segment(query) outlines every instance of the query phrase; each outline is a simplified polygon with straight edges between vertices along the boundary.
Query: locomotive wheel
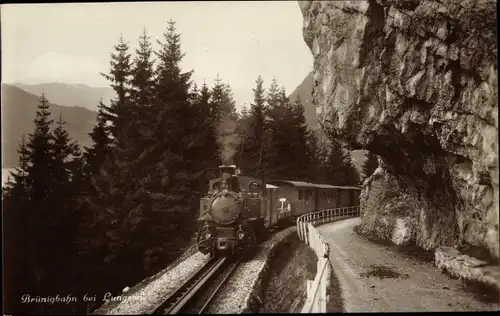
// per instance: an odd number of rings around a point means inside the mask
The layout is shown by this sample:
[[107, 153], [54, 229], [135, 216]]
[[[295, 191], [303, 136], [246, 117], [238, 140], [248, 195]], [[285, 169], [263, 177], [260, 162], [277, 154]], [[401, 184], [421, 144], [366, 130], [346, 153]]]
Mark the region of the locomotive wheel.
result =
[[255, 243], [258, 244], [259, 244], [267, 239], [267, 229], [264, 224], [263, 220], [259, 220], [259, 221], [254, 222], [252, 226], [254, 235], [255, 237]]
[[268, 230], [264, 225], [260, 224], [258, 224], [257, 228], [256, 226], [257, 243], [259, 243], [259, 244], [267, 240], [268, 236]]
[[239, 257], [241, 261], [247, 261], [251, 259], [251, 257], [252, 253], [255, 248], [246, 247], [246, 248], [241, 249], [239, 253]]
[[252, 236], [249, 241], [249, 242], [244, 248], [240, 249], [239, 255], [242, 261], [246, 261], [251, 259], [256, 249], [256, 245], [257, 245], [255, 236], [253, 233]]

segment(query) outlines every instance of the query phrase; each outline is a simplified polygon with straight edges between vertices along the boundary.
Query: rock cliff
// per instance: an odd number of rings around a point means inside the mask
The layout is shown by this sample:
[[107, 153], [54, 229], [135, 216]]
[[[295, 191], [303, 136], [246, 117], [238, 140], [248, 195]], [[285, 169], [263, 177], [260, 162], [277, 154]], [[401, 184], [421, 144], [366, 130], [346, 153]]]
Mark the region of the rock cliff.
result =
[[328, 136], [341, 139], [349, 149], [366, 149], [380, 156], [381, 166], [372, 177], [365, 181], [361, 202], [363, 217], [361, 230], [398, 243], [415, 242], [422, 247], [430, 250], [442, 246], [472, 245], [481, 249], [494, 258], [499, 258], [498, 207], [498, 137], [496, 7], [495, 1], [457, 0], [386, 0], [368, 1], [298, 1], [304, 17], [303, 35], [314, 56], [314, 85], [313, 99], [318, 108], [318, 121]]

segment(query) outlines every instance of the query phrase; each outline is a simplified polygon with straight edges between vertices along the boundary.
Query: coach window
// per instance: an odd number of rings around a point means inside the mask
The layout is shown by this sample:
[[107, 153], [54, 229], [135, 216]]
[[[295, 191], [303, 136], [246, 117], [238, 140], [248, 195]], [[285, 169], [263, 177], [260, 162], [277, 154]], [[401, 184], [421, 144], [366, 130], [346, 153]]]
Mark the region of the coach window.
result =
[[302, 201], [302, 189], [298, 189], [298, 197], [299, 201]]

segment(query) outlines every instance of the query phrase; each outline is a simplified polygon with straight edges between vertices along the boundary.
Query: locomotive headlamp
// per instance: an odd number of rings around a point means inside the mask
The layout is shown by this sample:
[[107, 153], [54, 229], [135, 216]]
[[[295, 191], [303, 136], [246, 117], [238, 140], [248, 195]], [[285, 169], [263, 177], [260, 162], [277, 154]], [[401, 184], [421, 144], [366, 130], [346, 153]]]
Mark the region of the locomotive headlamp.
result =
[[244, 231], [243, 233], [242, 227], [243, 226], [239, 225], [239, 230], [237, 231], [237, 235], [238, 239], [242, 240], [245, 236]]

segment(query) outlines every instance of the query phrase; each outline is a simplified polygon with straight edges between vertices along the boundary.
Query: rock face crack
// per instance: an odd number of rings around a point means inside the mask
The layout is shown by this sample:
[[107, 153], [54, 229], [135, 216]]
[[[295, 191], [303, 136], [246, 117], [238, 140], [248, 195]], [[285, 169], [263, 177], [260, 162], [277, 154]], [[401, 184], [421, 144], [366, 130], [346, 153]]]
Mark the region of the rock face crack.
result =
[[314, 56], [314, 75], [313, 100], [320, 109], [318, 119], [327, 136], [341, 141], [351, 149], [367, 149], [378, 155], [380, 160], [377, 176], [365, 180], [361, 202], [363, 217], [361, 231], [372, 232], [390, 240], [411, 241], [428, 250], [443, 246], [454, 247], [464, 242], [480, 248], [494, 258], [499, 258], [498, 207], [498, 134], [496, 8], [495, 1], [455, 0], [446, 1], [428, 0], [396, 1], [392, 0], [334, 2], [316, 1], [300, 3], [304, 18], [303, 35]]

